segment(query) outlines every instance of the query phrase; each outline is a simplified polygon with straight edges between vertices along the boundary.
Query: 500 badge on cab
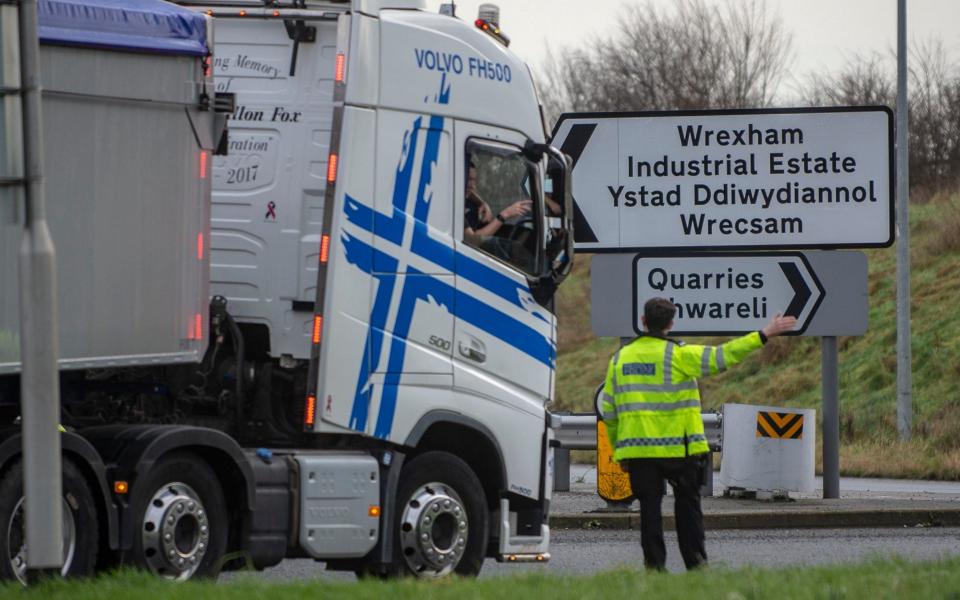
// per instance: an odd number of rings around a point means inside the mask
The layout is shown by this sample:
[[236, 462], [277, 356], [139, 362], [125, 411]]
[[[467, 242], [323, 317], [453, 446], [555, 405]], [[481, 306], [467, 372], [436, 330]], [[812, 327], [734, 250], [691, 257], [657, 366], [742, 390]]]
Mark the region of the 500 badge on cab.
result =
[[452, 345], [450, 341], [444, 339], [434, 335], [431, 335], [428, 340], [428, 343], [433, 346], [445, 351], [449, 351]]

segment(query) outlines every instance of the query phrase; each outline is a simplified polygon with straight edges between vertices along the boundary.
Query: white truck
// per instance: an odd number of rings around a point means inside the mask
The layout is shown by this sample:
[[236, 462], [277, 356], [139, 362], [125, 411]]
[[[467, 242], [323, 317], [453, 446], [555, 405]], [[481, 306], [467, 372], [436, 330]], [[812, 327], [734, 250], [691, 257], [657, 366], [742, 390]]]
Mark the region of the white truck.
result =
[[[46, 5], [101, 4], [126, 19], [153, 10], [170, 17], [159, 36], [173, 45], [110, 43], [47, 39], [43, 45], [48, 199], [59, 262], [66, 574], [83, 574], [125, 562], [177, 580], [209, 575], [245, 564], [261, 570], [289, 557], [309, 557], [357, 574], [476, 575], [487, 556], [503, 561], [547, 561], [553, 444], [547, 404], [553, 396], [557, 337], [552, 295], [573, 264], [570, 160], [550, 145], [530, 71], [507, 47], [497, 23], [426, 12], [418, 0], [180, 2], [183, 9], [153, 1], [57, 0]], [[4, 284], [0, 298], [0, 415], [10, 427], [0, 437], [0, 567], [6, 577], [23, 575], [22, 533], [16, 287]], [[0, 281], [15, 282], [16, 217], [0, 222]], [[213, 54], [177, 51], [185, 28]], [[229, 137], [218, 145], [217, 104], [229, 111]]]

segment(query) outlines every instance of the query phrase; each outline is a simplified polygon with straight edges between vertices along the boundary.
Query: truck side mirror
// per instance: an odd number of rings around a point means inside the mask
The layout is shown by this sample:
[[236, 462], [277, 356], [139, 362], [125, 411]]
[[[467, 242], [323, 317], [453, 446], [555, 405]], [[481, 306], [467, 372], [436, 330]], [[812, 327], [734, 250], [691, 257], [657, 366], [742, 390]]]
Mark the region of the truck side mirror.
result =
[[572, 270], [574, 255], [573, 216], [573, 205], [571, 175], [572, 171], [572, 159], [550, 145], [547, 149], [548, 162], [547, 177], [551, 183], [551, 190], [545, 193], [546, 212], [548, 224], [555, 223], [560, 227], [548, 227], [549, 233], [546, 240], [544, 272], [541, 278], [549, 280], [554, 286], [559, 285]]
[[229, 120], [230, 116], [235, 112], [236, 104], [236, 98], [234, 93], [230, 93], [216, 92], [214, 98], [213, 108], [215, 113], [214, 118], [214, 131], [215, 149], [214, 154], [220, 156], [224, 156], [228, 154], [228, 148], [229, 138], [228, 134]]

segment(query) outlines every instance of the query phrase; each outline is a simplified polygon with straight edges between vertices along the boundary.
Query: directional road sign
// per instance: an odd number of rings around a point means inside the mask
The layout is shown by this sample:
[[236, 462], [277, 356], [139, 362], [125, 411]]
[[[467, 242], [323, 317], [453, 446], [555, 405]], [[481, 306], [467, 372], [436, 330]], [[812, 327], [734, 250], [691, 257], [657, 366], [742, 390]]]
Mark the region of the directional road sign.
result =
[[814, 252], [805, 253], [687, 253], [670, 256], [617, 254], [594, 256], [591, 263], [592, 321], [594, 332], [601, 336], [632, 336], [642, 333], [641, 317], [644, 303], [652, 297], [666, 297], [677, 306], [673, 335], [734, 335], [760, 329], [778, 312], [798, 318], [796, 336], [863, 335], [867, 325], [867, 264], [865, 254], [858, 252]]
[[564, 114], [556, 125], [552, 143], [574, 159], [575, 237], [577, 250], [590, 252], [649, 251], [701, 249], [773, 249], [882, 247], [894, 240], [893, 185], [892, 113], [886, 106], [760, 110]]
[[801, 253], [791, 254], [712, 255], [703, 254], [663, 257], [636, 256], [633, 270], [636, 307], [634, 311], [634, 331], [642, 331], [643, 300], [661, 295], [671, 300], [677, 308], [674, 328], [678, 334], [699, 335], [734, 333], [759, 329], [777, 312], [797, 318], [796, 332], [802, 333], [817, 309], [823, 296], [823, 289]]

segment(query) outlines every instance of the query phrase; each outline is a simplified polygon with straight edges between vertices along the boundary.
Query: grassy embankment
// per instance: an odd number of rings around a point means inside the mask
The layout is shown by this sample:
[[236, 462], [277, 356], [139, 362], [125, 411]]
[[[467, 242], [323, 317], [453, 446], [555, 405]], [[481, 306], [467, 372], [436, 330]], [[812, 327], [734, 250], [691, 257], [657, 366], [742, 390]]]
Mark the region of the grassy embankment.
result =
[[[841, 472], [847, 475], [918, 478], [960, 479], [960, 295], [960, 194], [940, 195], [911, 207], [912, 323], [914, 438], [910, 443], [899, 443], [896, 431], [896, 249], [869, 250], [869, 329], [865, 336], [840, 338]], [[725, 403], [748, 403], [803, 408], [820, 407], [820, 358], [818, 338], [775, 339], [756, 356], [723, 375], [700, 382], [705, 408], [716, 408]], [[588, 410], [595, 389], [604, 376], [607, 360], [618, 344], [616, 339], [594, 337], [590, 327], [589, 256], [580, 256], [574, 273], [561, 288], [558, 301], [560, 325], [557, 394], [557, 409]], [[700, 339], [697, 343], [715, 343], [722, 339]]]
[[662, 599], [702, 597], [744, 600], [748, 598], [834, 599], [853, 598], [957, 598], [960, 591], [960, 558], [934, 562], [913, 563], [897, 560], [877, 560], [858, 565], [768, 570], [750, 568], [734, 570], [712, 569], [683, 574], [651, 574], [624, 568], [587, 577], [557, 576], [530, 574], [476, 581], [451, 579], [437, 582], [398, 581], [331, 582], [313, 581], [286, 583], [268, 582], [252, 576], [228, 583], [169, 583], [145, 574], [127, 573], [88, 581], [52, 582], [26, 589], [14, 584], [0, 585], [0, 597], [45, 600], [99, 600], [103, 599], [200, 600], [227, 598], [234, 600], [277, 598], [292, 600], [322, 598], [326, 600], [378, 600], [383, 598], [421, 600], [499, 599], [503, 598], [600, 599], [645, 597]]

